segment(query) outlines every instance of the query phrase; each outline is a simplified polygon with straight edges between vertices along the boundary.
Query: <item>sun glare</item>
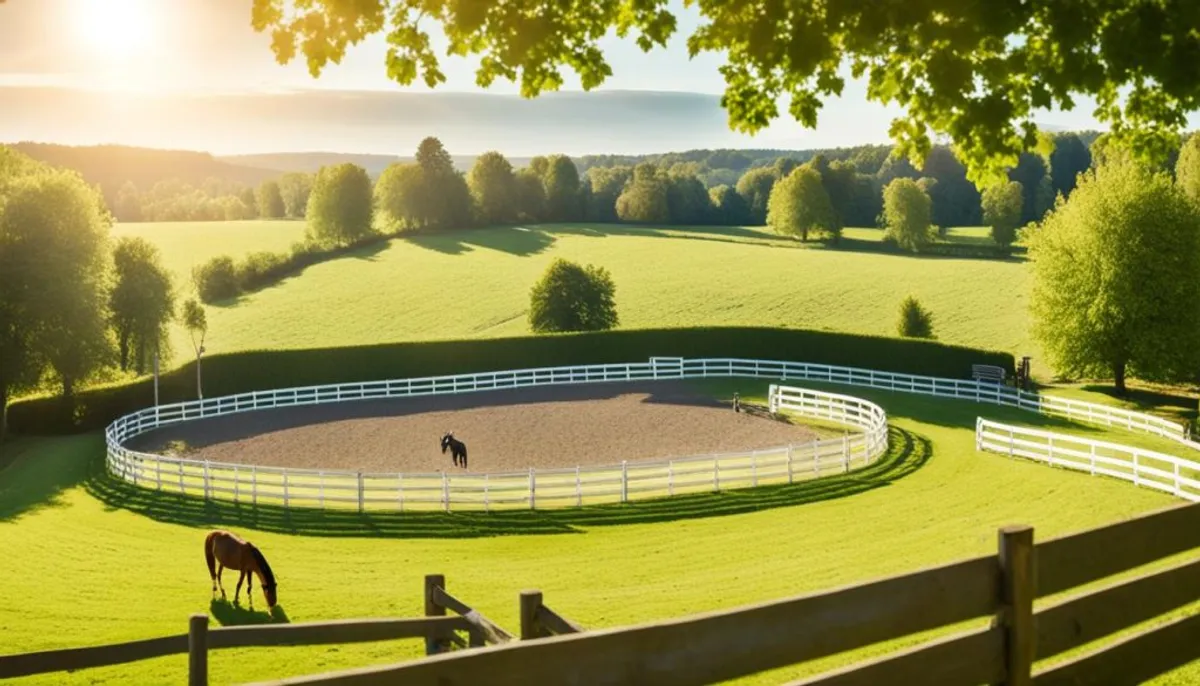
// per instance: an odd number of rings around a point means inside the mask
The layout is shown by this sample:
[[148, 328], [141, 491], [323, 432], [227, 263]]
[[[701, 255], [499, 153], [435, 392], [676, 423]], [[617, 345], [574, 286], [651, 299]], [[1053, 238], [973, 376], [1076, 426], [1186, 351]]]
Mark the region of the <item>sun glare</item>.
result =
[[81, 47], [92, 56], [104, 59], [128, 59], [144, 55], [153, 40], [153, 28], [152, 13], [157, 5], [149, 0], [75, 0], [70, 9], [76, 37]]

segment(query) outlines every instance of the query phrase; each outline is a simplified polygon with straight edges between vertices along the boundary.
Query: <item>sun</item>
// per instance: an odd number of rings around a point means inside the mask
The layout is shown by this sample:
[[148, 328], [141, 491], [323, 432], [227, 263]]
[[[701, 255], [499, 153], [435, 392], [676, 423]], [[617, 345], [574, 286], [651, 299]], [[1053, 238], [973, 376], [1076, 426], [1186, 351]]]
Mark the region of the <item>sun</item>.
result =
[[144, 54], [153, 41], [153, 9], [156, 5], [150, 0], [75, 0], [69, 7], [75, 37], [81, 48], [94, 57], [106, 59], [127, 59], [137, 57]]

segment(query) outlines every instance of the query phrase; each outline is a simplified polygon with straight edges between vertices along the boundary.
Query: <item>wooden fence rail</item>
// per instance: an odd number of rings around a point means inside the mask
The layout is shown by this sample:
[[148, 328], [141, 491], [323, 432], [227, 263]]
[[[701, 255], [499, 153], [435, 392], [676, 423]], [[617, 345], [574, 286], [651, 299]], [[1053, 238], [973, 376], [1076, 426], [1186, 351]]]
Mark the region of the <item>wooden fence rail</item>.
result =
[[559, 615], [544, 605], [542, 591], [530, 590], [521, 592], [519, 597], [520, 627], [521, 640], [527, 640], [565, 634], [581, 633], [585, 631], [583, 627]]
[[976, 558], [823, 593], [632, 627], [564, 634], [546, 638], [537, 618], [542, 598], [535, 592], [522, 594], [522, 641], [406, 663], [286, 679], [274, 684], [402, 684], [420, 685], [566, 683], [579, 685], [658, 684], [685, 686], [707, 684], [794, 664], [991, 615], [991, 626], [971, 629], [794, 683], [848, 686], [887, 683], [955, 685], [991, 683], [1019, 686], [1030, 684], [1132, 683], [1200, 658], [1200, 614], [1170, 621], [1063, 663], [1035, 669], [1034, 662], [1099, 639], [1200, 600], [1200, 561], [1195, 559], [1092, 590], [1035, 611], [1033, 600], [1097, 581], [1200, 546], [1200, 506], [1194, 503], [1034, 545], [1031, 527], [1001, 529], [998, 555]]

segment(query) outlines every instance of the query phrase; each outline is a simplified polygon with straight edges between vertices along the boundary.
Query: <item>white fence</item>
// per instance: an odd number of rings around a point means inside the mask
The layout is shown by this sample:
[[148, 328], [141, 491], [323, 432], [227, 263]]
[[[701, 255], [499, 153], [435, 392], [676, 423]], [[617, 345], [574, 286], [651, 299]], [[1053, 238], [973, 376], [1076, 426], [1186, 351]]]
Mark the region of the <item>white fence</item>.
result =
[[843, 472], [867, 465], [887, 450], [887, 416], [878, 405], [848, 396], [796, 388], [772, 388], [771, 408], [848, 425], [862, 432], [771, 449], [566, 469], [532, 469], [520, 472], [475, 474], [465, 473], [372, 473], [274, 468], [173, 458], [109, 447], [109, 469], [129, 482], [156, 489], [255, 504], [272, 504], [287, 507], [356, 507], [361, 511], [371, 509], [408, 510], [441, 510], [529, 508], [593, 504], [793, 482]]
[[[659, 358], [646, 362], [529, 369], [269, 390], [153, 407], [119, 418], [106, 431], [109, 470], [138, 485], [245, 502], [266, 502], [309, 507], [354, 504], [361, 508], [533, 507], [618, 501], [678, 493], [743, 487], [794, 479], [800, 473], [817, 476], [873, 458], [880, 445], [860, 442], [856, 436], [764, 451], [675, 459], [664, 462], [499, 474], [379, 474], [271, 468], [182, 460], [125, 449], [125, 440], [148, 431], [186, 421], [263, 409], [373, 399], [421, 396], [550, 385], [643, 380], [740, 377], [820, 381], [1010, 406], [1093, 424], [1122, 427], [1194, 446], [1183, 426], [1157, 417], [1106, 406], [1031, 393], [988, 382], [913, 375], [809, 363], [728, 358]], [[870, 432], [848, 414], [843, 420]], [[812, 405], [796, 411], [816, 411]]]
[[1200, 463], [1161, 453], [1108, 442], [1092, 440], [1064, 434], [1011, 426], [979, 418], [976, 429], [976, 449], [1029, 459], [1055, 466], [1131, 481], [1136, 485], [1160, 490], [1194, 502], [1200, 501]]

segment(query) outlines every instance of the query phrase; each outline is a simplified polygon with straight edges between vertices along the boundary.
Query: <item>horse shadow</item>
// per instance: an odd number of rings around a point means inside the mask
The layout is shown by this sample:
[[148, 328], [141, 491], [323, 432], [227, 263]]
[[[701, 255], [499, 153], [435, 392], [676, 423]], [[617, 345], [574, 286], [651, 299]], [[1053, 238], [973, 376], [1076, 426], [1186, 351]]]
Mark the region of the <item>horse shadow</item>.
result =
[[227, 599], [215, 598], [210, 602], [209, 613], [221, 626], [237, 626], [271, 624], [283, 624], [290, 623], [290, 619], [281, 604], [276, 605], [268, 611], [260, 611], [255, 609], [253, 605], [234, 604]]

